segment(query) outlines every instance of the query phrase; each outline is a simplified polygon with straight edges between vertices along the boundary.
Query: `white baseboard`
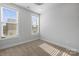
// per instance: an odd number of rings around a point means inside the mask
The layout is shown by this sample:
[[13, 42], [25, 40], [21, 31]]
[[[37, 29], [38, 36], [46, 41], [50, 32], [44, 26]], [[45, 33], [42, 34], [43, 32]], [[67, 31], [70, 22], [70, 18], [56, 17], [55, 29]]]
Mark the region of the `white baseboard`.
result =
[[48, 42], [52, 44], [54, 44], [67, 49], [77, 52], [79, 52], [79, 50], [68, 46], [57, 43], [53, 41], [49, 41], [48, 39], [42, 38], [40, 39]]
[[16, 43], [9, 45], [5, 45], [7, 46], [0, 47], [0, 50], [8, 48], [19, 45], [32, 41], [36, 40], [38, 39], [31, 39], [33, 40], [28, 40], [27, 42], [27, 40], [22, 42]]

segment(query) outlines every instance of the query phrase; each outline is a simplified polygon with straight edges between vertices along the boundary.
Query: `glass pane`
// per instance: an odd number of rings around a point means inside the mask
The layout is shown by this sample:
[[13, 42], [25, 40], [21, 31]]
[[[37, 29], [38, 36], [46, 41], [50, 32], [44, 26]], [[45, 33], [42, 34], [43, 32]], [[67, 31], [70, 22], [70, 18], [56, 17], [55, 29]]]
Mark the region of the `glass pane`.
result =
[[6, 24], [2, 24], [2, 29], [3, 27], [2, 31], [3, 31], [2, 37], [5, 38], [3, 37], [8, 37], [16, 35], [16, 24], [8, 23], [4, 23]]
[[35, 26], [36, 26], [37, 22], [37, 20], [36, 16], [32, 16], [32, 25]]
[[3, 16], [2, 14], [3, 18], [2, 22], [16, 22], [16, 11], [12, 9], [4, 8], [3, 9]]
[[39, 30], [39, 24], [38, 17], [36, 16], [32, 16], [32, 33], [37, 33]]
[[17, 25], [16, 22], [16, 18], [17, 14], [16, 16], [16, 11], [12, 9], [4, 8], [2, 10], [3, 15], [2, 13], [2, 21], [1, 19], [2, 25], [1, 23], [2, 29], [1, 31], [2, 33], [1, 32], [2, 38], [10, 37], [16, 35], [16, 29]]

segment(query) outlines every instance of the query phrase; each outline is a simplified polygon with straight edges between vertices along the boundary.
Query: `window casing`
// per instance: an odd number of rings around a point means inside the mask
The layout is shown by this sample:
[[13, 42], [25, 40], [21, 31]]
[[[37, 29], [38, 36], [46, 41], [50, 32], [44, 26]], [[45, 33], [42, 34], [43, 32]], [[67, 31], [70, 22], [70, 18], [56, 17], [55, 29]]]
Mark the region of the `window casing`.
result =
[[39, 33], [39, 16], [35, 15], [32, 15], [32, 34]]
[[1, 26], [0, 30], [1, 34], [0, 32], [1, 36], [0, 34], [1, 38], [7, 38], [16, 36], [18, 33], [18, 12], [15, 10], [11, 8], [1, 7], [1, 18], [0, 22]]

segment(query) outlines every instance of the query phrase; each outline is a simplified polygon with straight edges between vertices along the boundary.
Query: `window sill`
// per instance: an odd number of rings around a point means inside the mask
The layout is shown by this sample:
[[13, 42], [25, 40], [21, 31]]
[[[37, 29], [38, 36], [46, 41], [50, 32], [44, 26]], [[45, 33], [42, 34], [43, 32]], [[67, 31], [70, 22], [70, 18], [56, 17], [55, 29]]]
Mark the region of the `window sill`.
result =
[[16, 38], [19, 36], [17, 35], [8, 37], [4, 38], [1, 38], [0, 40], [5, 40], [9, 39]]
[[36, 33], [32, 33], [32, 35], [38, 35], [40, 33], [38, 32]]

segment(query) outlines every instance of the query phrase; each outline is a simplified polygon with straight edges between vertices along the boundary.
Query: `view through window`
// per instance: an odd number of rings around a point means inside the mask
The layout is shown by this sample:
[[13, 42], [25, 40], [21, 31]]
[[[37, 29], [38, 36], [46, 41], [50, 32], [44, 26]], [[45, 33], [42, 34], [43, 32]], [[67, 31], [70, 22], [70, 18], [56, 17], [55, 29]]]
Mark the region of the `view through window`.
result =
[[8, 8], [2, 7], [1, 10], [1, 38], [5, 38], [9, 37], [16, 36], [17, 32], [17, 27], [18, 23], [17, 18], [17, 14], [16, 10]]
[[38, 33], [39, 31], [39, 16], [33, 15], [32, 16], [32, 33]]

